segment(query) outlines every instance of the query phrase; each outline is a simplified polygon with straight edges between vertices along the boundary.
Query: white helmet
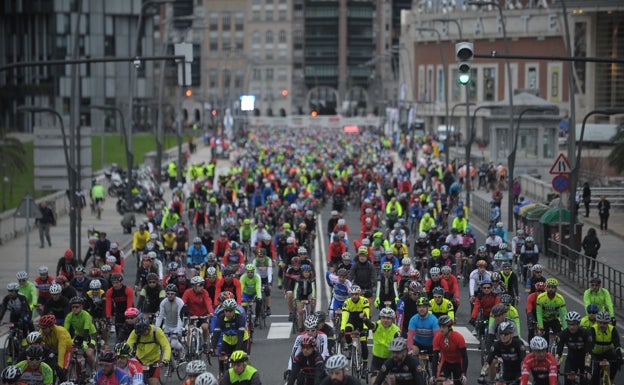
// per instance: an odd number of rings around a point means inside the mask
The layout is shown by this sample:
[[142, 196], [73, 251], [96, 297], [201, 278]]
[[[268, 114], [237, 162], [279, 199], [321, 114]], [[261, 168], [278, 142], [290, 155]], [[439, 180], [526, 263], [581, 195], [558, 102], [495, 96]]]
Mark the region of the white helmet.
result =
[[313, 315], [308, 316], [304, 322], [304, 326], [306, 330], [311, 330], [314, 329], [315, 331], [318, 326], [318, 318], [316, 315], [312, 314]]
[[347, 368], [348, 364], [347, 359], [344, 355], [340, 354], [335, 355], [331, 356], [327, 359], [325, 366], [327, 370], [332, 370], [343, 369]]
[[207, 371], [207, 367], [205, 362], [201, 360], [194, 360], [189, 362], [186, 366], [186, 370], [187, 374], [196, 374], [203, 373]]
[[546, 340], [542, 337], [540, 336], [536, 336], [531, 339], [530, 343], [530, 347], [532, 351], [542, 351], [547, 349], [548, 348], [548, 344]]
[[48, 274], [49, 270], [47, 266], [40, 266], [38, 270], [39, 274], [42, 275], [44, 274]]
[[379, 317], [389, 317], [394, 319], [395, 317], [395, 312], [392, 308], [386, 307], [384, 308], [382, 308], [379, 313]]
[[193, 285], [199, 285], [204, 284], [204, 279], [200, 276], [194, 276], [193, 278], [192, 276], [191, 283]]
[[111, 255], [107, 257], [106, 258], [106, 262], [109, 263], [116, 263], [117, 261], [116, 257]]
[[433, 267], [429, 270], [429, 274], [430, 276], [433, 275], [439, 275], [440, 273], [440, 268], [438, 267]]
[[55, 283], [51, 285], [49, 289], [50, 294], [61, 294], [62, 290], [62, 288], [59, 284]]
[[195, 385], [216, 385], [217, 381], [213, 374], [209, 372], [205, 372], [196, 377], [195, 381]]
[[102, 285], [100, 280], [98, 279], [93, 279], [89, 284], [89, 288], [92, 290], [97, 290], [101, 289]]
[[28, 273], [25, 271], [18, 271], [16, 274], [16, 278], [19, 280], [23, 280], [28, 278]]

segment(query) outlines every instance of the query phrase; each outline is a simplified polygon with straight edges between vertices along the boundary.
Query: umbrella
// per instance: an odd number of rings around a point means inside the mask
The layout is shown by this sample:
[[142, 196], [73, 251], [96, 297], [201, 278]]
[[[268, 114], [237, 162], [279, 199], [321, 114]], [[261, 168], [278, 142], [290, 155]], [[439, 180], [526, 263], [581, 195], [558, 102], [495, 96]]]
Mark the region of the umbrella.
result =
[[529, 210], [535, 207], [539, 203], [531, 203], [521, 207], [518, 211], [519, 214], [524, 216]]
[[516, 213], [520, 213], [520, 210], [526, 206], [532, 204], [536, 204], [531, 201], [527, 200], [524, 201], [514, 206], [514, 212]]
[[541, 224], [545, 224], [556, 223], [560, 221], [563, 222], [569, 222], [570, 218], [570, 213], [567, 209], [551, 208], [542, 214], [539, 220]]

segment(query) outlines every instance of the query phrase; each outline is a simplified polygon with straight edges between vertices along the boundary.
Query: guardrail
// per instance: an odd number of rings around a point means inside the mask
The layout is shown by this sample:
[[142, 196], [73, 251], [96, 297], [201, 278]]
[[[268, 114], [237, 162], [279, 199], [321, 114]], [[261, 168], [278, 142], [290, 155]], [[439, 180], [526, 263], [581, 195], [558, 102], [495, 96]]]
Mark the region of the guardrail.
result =
[[476, 194], [472, 194], [471, 197], [470, 218], [474, 218], [474, 217], [478, 218], [486, 224], [486, 225], [490, 223], [491, 207], [488, 200], [486, 200]]
[[[546, 259], [547, 261], [546, 265], [550, 271], [555, 272], [558, 277], [562, 277], [573, 282], [570, 286], [581, 293], [590, 286], [589, 280], [593, 277], [599, 277], [602, 281], [602, 286], [611, 293], [614, 307], [621, 309], [624, 305], [624, 286], [620, 284], [624, 279], [624, 272], [615, 269], [604, 263], [588, 257], [563, 244], [551, 239], [547, 241]], [[590, 269], [593, 263], [594, 268]]]

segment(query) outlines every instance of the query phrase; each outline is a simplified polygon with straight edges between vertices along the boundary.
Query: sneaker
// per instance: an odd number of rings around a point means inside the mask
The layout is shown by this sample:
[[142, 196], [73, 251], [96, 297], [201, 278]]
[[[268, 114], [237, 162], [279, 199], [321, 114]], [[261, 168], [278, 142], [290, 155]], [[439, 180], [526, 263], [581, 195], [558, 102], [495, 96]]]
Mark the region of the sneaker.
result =
[[269, 307], [267, 307], [266, 310], [265, 314], [266, 316], [270, 316], [271, 315], [271, 311]]

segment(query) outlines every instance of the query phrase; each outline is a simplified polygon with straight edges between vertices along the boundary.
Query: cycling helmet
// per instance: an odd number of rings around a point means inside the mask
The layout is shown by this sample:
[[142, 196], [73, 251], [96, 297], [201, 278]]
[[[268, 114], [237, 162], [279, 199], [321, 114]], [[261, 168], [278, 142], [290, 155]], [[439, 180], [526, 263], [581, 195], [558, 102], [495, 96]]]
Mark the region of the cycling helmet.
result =
[[[216, 256], [213, 252], [209, 252], [207, 256], [207, 260], [208, 262], [212, 262], [216, 261]], [[264, 250], [262, 249], [261, 249], [259, 250]]]
[[20, 378], [22, 374], [22, 370], [18, 367], [11, 365], [6, 367], [5, 367], [1, 374], [2, 378], [2, 381], [6, 383], [17, 383]]
[[382, 270], [385, 271], [392, 271], [393, 267], [391, 262], [384, 262], [382, 265]]
[[150, 324], [149, 320], [145, 317], [144, 316], [140, 316], [136, 318], [134, 326], [134, 329], [137, 335], [141, 335], [148, 331]]
[[177, 294], [177, 286], [174, 284], [171, 283], [167, 285], [165, 289], [166, 293], [173, 293]]
[[391, 308], [387, 307], [383, 308], [382, 308], [379, 313], [379, 317], [386, 317], [394, 319], [396, 314], [395, 315], [395, 311]]
[[601, 322], [611, 322], [611, 317], [609, 312], [605, 311], [602, 311], [598, 312], [596, 317], [596, 321], [600, 323]]
[[444, 245], [440, 247], [440, 252], [443, 253], [449, 253], [450, 251], [450, 247], [448, 245]]
[[483, 285], [492, 285], [492, 281], [489, 279], [483, 279], [485, 280], [481, 281], [480, 285], [482, 286]]
[[439, 286], [437, 287], [435, 287], [432, 291], [433, 295], [444, 295], [444, 288], [443, 288]]
[[346, 369], [348, 365], [348, 363], [347, 359], [344, 355], [340, 354], [335, 354], [337, 355], [330, 356], [327, 360], [325, 366], [327, 370], [333, 370]]
[[298, 248], [298, 254], [307, 254], [307, 252], [308, 252], [306, 248], [302, 246]]
[[324, 311], [318, 310], [313, 313], [318, 319], [319, 324], [326, 321], [327, 314]]
[[491, 311], [491, 315], [495, 316], [494, 317], [506, 314], [508, 310], [506, 306], [500, 303], [492, 307]]
[[48, 274], [49, 270], [47, 266], [40, 266], [38, 270], [39, 274], [42, 275]]
[[440, 249], [435, 248], [431, 251], [431, 255], [432, 257], [436, 257], [440, 256]]
[[525, 242], [527, 243], [531, 242], [530, 243], [534, 242], [534, 238], [532, 236], [528, 236], [525, 238]]
[[425, 306], [429, 307], [430, 305], [430, 304], [429, 300], [425, 297], [419, 297], [417, 301], [417, 306]]
[[518, 235], [522, 235], [524, 234], [524, 230], [522, 229], [517, 229], [516, 234]]
[[[86, 271], [85, 267], [83, 266], [78, 266], [75, 268], [75, 272], [78, 273], [85, 273]], [[116, 262], [116, 259], [115, 260]]]
[[410, 293], [417, 294], [420, 292], [421, 288], [421, 286], [419, 282], [413, 281], [411, 282], [410, 283], [408, 289]]
[[100, 268], [102, 272], [110, 272], [112, 271], [112, 267], [109, 265], [105, 265], [107, 264], [101, 266], [103, 267]]
[[146, 278], [147, 281], [158, 281], [158, 275], [155, 273], [149, 273]]
[[571, 311], [567, 313], [565, 319], [567, 323], [573, 322], [580, 323], [581, 319], [581, 315], [577, 312], [575, 311]]
[[338, 270], [336, 274], [339, 277], [347, 277], [348, 273], [348, 271], [346, 269], [342, 268]]
[[99, 360], [102, 362], [115, 363], [117, 359], [117, 354], [112, 350], [104, 350], [100, 353]]
[[222, 304], [223, 309], [231, 310], [235, 310], [237, 307], [237, 305], [236, 300], [235, 300], [232, 298], [228, 298], [223, 301]]
[[205, 371], [197, 376], [195, 380], [195, 385], [215, 385], [217, 384], [217, 380], [213, 374], [207, 371]]
[[500, 296], [500, 300], [501, 304], [507, 305], [511, 305], [513, 301], [513, 299], [511, 295], [507, 294], [503, 294]]
[[418, 238], [421, 239], [425, 239], [427, 238], [427, 234], [424, 232], [420, 232]]
[[391, 341], [388, 348], [390, 352], [401, 352], [406, 350], [407, 348], [407, 340], [401, 337], [397, 337]]
[[[106, 257], [106, 262], [109, 263], [115, 263], [117, 262], [116, 257], [111, 255], [111, 256]], [[146, 260], [150, 258], [147, 255], [143, 257], [143, 260]]]
[[497, 228], [503, 228], [504, 226], [503, 222], [497, 222], [496, 225]]
[[251, 264], [247, 264], [245, 267], [246, 272], [255, 272], [255, 265], [254, 265], [250, 263]]
[[499, 245], [499, 250], [507, 250], [508, 248], [508, 247], [507, 243], [504, 242]]
[[230, 244], [230, 249], [235, 250], [237, 250], [239, 246], [237, 242], [233, 241]]
[[201, 244], [202, 242], [200, 237], [196, 237], [194, 238], [193, 239], [193, 243], [196, 244]]
[[222, 292], [221, 292], [218, 298], [218, 300], [221, 304], [222, 303], [227, 299], [233, 299], [234, 297], [233, 293], [229, 291], [224, 291]]
[[310, 271], [311, 273], [312, 269], [312, 266], [308, 264], [305, 264], [301, 266], [301, 270], [304, 271]]
[[52, 285], [51, 283], [49, 290], [50, 294], [54, 295], [55, 294], [61, 294], [62, 290], [62, 288], [59, 284], [53, 283]]
[[204, 279], [200, 276], [195, 276], [191, 278], [191, 285], [195, 286], [204, 285], [205, 283]]
[[451, 267], [446, 265], [440, 268], [441, 273], [444, 274], [450, 274], [452, 271]]
[[311, 314], [305, 319], [304, 324], [304, 328], [307, 330], [316, 330], [318, 326], [318, 317], [313, 314]]
[[500, 281], [500, 274], [497, 272], [492, 272], [491, 275], [491, 280], [492, 282], [496, 282]]
[[511, 268], [512, 266], [510, 262], [503, 262], [501, 266], [504, 269]]
[[26, 348], [26, 354], [29, 359], [35, 359], [39, 360], [43, 359], [44, 351], [42, 346], [38, 344], [33, 344], [35, 345], [31, 345]]
[[546, 281], [546, 286], [558, 286], [559, 281], [555, 278], [548, 278]]
[[202, 360], [191, 360], [186, 366], [186, 370], [187, 374], [198, 374], [203, 373], [207, 371], [207, 367], [206, 363]]
[[178, 267], [178, 263], [174, 261], [167, 263], [167, 269], [170, 270], [176, 270]]
[[364, 238], [362, 241], [362, 245], [366, 246], [370, 246], [370, 240], [368, 238]]
[[28, 334], [26, 338], [28, 344], [38, 343], [42, 341], [43, 337], [39, 331], [33, 331]]
[[356, 285], [352, 285], [350, 289], [349, 288], [349, 293], [352, 294], [361, 294], [362, 292], [362, 290], [360, 286]]
[[206, 277], [216, 277], [217, 275], [217, 271], [215, 267], [209, 267], [206, 271]]
[[186, 268], [182, 267], [179, 267], [176, 272], [176, 275], [179, 276], [186, 276]]
[[545, 291], [546, 287], [546, 283], [541, 281], [535, 283], [535, 287], [536, 291]]
[[505, 255], [504, 253], [499, 251], [495, 253], [494, 258], [495, 261], [501, 261], [505, 259]]
[[158, 255], [157, 254], [155, 251], [149, 251], [147, 254], [148, 258], [152, 260], [156, 259]]
[[75, 304], [79, 305], [83, 305], [83, 299], [81, 297], [75, 296], [76, 297], [72, 297], [70, 301], [70, 305], [74, 305]]
[[358, 249], [358, 255], [368, 255], [369, 253], [368, 251], [368, 247], [364, 246], [360, 246]]
[[131, 308], [126, 309], [124, 313], [124, 316], [127, 317], [138, 317], [140, 313], [140, 312], [137, 308], [133, 307], [129, 307]]
[[299, 266], [301, 262], [301, 261], [299, 257], [293, 257], [291, 260], [291, 265], [294, 266]]
[[129, 344], [125, 342], [121, 342], [114, 345], [114, 351], [118, 358], [121, 357], [121, 358], [125, 358], [129, 356], [132, 350], [132, 349]]
[[484, 245], [477, 247], [477, 252], [481, 252], [482, 253], [487, 252], [487, 247]]
[[411, 265], [411, 259], [406, 257], [401, 260], [402, 265]]
[[312, 347], [316, 346], [316, 339], [317, 338], [306, 335], [307, 336], [304, 336], [301, 342], [301, 346], [312, 346]]
[[548, 348], [548, 344], [546, 340], [542, 337], [540, 336], [536, 336], [531, 339], [530, 343], [530, 347], [532, 351], [543, 351], [547, 349]]
[[39, 325], [41, 328], [52, 327], [56, 324], [56, 317], [52, 314], [48, 314], [40, 317], [39, 321]]
[[509, 333], [514, 334], [516, 329], [515, 322], [503, 321], [498, 326], [498, 333], [500, 334]]
[[110, 282], [117, 281], [122, 282], [123, 280], [123, 275], [118, 273], [114, 273], [116, 274], [112, 274], [110, 280], [112, 281]]
[[10, 291], [18, 291], [19, 289], [19, 284], [15, 282], [10, 282], [12, 283], [7, 284], [7, 290]]
[[247, 353], [241, 350], [236, 350], [231, 354], [230, 358], [230, 362], [233, 363], [240, 362], [244, 362], [248, 361], [248, 357]]
[[24, 280], [28, 279], [28, 273], [25, 271], [18, 271], [16, 274], [16, 278], [19, 280]]
[[346, 252], [342, 254], [341, 259], [344, 261], [351, 261], [352, 258], [351, 257], [349, 253], [347, 252]]
[[440, 268], [436, 267], [432, 267], [429, 271], [429, 275], [432, 276], [436, 276], [440, 274]]
[[542, 265], [538, 264], [536, 264], [531, 267], [531, 271], [542, 271], [543, 269]]
[[447, 315], [441, 315], [438, 320], [439, 327], [440, 326], [453, 326], [454, 322], [452, 318]]
[[599, 308], [596, 304], [592, 303], [590, 303], [587, 307], [586, 309], [587, 313], [597, 313], [599, 312]]

